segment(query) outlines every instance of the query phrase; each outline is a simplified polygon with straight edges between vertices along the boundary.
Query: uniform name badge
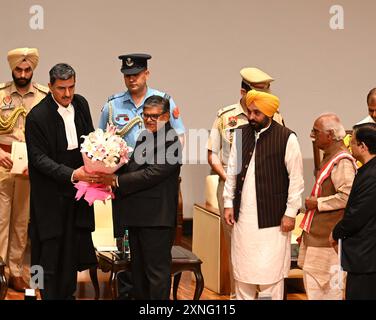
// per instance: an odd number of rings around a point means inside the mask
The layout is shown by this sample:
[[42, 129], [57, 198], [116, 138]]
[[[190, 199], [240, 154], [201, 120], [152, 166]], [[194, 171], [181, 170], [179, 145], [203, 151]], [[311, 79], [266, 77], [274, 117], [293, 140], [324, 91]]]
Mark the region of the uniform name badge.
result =
[[118, 122], [123, 118], [124, 121], [127, 122], [129, 121], [129, 116], [126, 114], [118, 114], [115, 118], [116, 121]]
[[28, 165], [27, 151], [26, 144], [27, 143], [23, 142], [14, 141], [12, 144], [11, 160], [13, 161], [13, 165], [11, 170], [10, 172], [14, 174], [23, 174]]

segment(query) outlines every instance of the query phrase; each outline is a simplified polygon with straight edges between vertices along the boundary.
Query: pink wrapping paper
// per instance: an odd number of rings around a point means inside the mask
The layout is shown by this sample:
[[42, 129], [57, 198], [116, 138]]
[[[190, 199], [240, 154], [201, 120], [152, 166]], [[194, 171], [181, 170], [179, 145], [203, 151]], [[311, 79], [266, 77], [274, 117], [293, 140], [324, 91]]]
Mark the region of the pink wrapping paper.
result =
[[110, 186], [102, 185], [104, 184], [92, 184], [85, 182], [81, 181], [75, 184], [75, 188], [77, 189], [77, 192], [75, 197], [77, 201], [83, 197], [89, 203], [90, 207], [94, 202], [96, 200], [104, 201], [108, 199], [114, 199], [114, 194]]
[[[101, 184], [93, 184], [81, 181], [75, 184], [75, 188], [78, 190], [75, 197], [77, 201], [83, 197], [89, 203], [90, 207], [94, 202], [96, 200], [104, 201], [108, 199], [114, 199], [114, 194], [110, 186], [108, 186]], [[113, 173], [127, 162], [121, 162], [115, 167], [106, 167], [104, 163], [99, 161], [92, 161], [87, 157], [86, 153], [82, 152], [82, 155], [84, 163], [85, 171], [92, 173], [93, 172], [104, 173], [109, 174]]]

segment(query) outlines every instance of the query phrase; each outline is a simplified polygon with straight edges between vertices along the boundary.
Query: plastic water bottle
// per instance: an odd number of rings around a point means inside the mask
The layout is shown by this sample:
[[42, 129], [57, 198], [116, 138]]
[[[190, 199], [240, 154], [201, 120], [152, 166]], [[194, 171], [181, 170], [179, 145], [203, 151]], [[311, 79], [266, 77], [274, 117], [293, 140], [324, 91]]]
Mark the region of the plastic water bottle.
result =
[[130, 253], [129, 240], [129, 236], [128, 229], [125, 229], [123, 240], [123, 248], [124, 258], [130, 259]]

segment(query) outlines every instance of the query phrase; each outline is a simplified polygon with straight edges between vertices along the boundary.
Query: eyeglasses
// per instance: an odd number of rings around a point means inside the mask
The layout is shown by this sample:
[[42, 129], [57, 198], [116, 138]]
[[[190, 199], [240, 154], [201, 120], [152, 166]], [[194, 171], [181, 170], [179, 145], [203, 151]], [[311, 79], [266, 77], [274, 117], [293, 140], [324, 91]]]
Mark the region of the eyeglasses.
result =
[[142, 118], [145, 120], [149, 119], [148, 118], [154, 121], [158, 120], [159, 117], [165, 113], [167, 112], [163, 112], [158, 114], [153, 114], [141, 113]]

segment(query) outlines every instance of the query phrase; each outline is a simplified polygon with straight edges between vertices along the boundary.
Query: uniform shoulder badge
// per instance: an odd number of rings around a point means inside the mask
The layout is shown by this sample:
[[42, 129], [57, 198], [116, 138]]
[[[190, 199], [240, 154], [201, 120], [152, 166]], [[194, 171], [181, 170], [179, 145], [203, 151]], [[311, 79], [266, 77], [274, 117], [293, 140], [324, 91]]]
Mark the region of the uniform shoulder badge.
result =
[[3, 98], [4, 105], [5, 104], [6, 105], [10, 105], [12, 101], [12, 99], [10, 95], [9, 95]]
[[236, 105], [232, 105], [225, 107], [218, 110], [217, 115], [219, 117], [225, 113], [236, 108]]
[[35, 88], [42, 92], [46, 94], [48, 94], [49, 90], [49, 88], [40, 84], [36, 83], [33, 84]]
[[173, 111], [173, 117], [176, 119], [178, 119], [180, 115], [180, 111], [178, 107], [179, 106], [175, 106], [174, 110]]
[[238, 117], [236, 116], [232, 116], [228, 118], [228, 125], [232, 127], [236, 126], [237, 125]]
[[[13, 106], [12, 103], [13, 101], [11, 96], [10, 95], [6, 95], [8, 96], [5, 96], [2, 100], [3, 105], [1, 106], [1, 110], [10, 110], [15, 108], [14, 104]], [[8, 118], [11, 119], [11, 118], [12, 117]]]

